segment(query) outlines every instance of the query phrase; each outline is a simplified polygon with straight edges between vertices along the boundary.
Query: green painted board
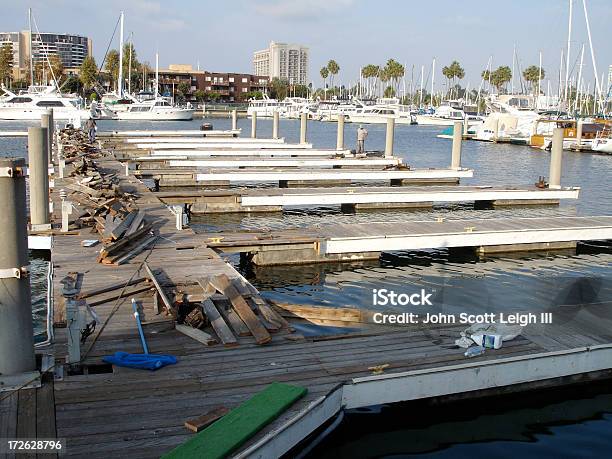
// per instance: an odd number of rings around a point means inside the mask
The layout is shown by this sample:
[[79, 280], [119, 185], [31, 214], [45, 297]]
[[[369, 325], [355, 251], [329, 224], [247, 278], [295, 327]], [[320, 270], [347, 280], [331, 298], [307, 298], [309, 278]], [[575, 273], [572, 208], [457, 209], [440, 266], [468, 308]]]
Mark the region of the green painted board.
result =
[[243, 444], [265, 426], [275, 419], [297, 400], [304, 396], [307, 392], [306, 388], [280, 383], [272, 383], [268, 387], [240, 405], [210, 426], [198, 433], [192, 438], [162, 457], [166, 459], [188, 458], [209, 459], [217, 459], [224, 458]]

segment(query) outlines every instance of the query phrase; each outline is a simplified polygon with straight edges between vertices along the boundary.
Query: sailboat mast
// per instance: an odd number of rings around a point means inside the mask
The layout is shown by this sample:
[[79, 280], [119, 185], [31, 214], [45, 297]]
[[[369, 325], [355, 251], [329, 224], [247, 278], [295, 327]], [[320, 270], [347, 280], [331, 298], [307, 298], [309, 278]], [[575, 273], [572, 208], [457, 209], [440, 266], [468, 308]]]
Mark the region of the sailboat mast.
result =
[[569, 9], [568, 32], [567, 46], [566, 59], [565, 80], [564, 95], [564, 99], [567, 104], [568, 101], [568, 83], [569, 77], [570, 55], [570, 50], [572, 27], [572, 20], [573, 0], [569, 0]]
[[542, 70], [542, 53], [540, 49], [539, 56], [539, 72], [538, 85], [536, 101], [536, 109], [539, 108], [538, 105], [538, 101], [540, 96], [541, 90]]
[[423, 94], [424, 74], [424, 65], [422, 65], [421, 70], [420, 90], [419, 101], [419, 108], [423, 107], [422, 106]]
[[590, 26], [586, 4], [586, 0], [583, 0], [583, 5], [586, 24], [587, 31], [589, 42], [593, 68], [595, 77], [596, 91], [601, 93], [601, 89], [596, 63], [592, 41]]
[[431, 93], [431, 105], [433, 108], [434, 104], [434, 90], [435, 70], [435, 62], [436, 60], [434, 56], [432, 63], [432, 74]]
[[583, 64], [584, 54], [584, 44], [583, 42], [581, 53], [581, 57], [579, 71], [577, 83], [577, 90], [574, 103], [574, 112], [576, 112], [578, 105], [578, 101], [581, 87], [582, 75]]
[[513, 50], [512, 64], [511, 79], [511, 93], [514, 94], [514, 88], [515, 70], [516, 50], [516, 46], [514, 43]]
[[155, 98], [159, 97], [158, 96], [159, 84], [159, 57], [158, 53], [156, 53], [156, 57], [155, 80], [155, 89], [154, 87]]
[[124, 14], [121, 10], [120, 17], [120, 35], [119, 39], [120, 39], [119, 59], [118, 80], [117, 91], [119, 99], [123, 97], [123, 44], [124, 36], [123, 38], [124, 28]]
[[29, 46], [30, 50], [29, 54], [30, 68], [30, 84], [34, 86], [34, 80], [33, 57], [33, 49], [32, 30], [32, 26], [31, 24], [32, 12], [30, 7], [28, 10], [29, 39]]
[[128, 91], [127, 89], [128, 94], [131, 94], [131, 74], [132, 54], [133, 45], [132, 42], [133, 36], [131, 33], [129, 42], [130, 44], [129, 52], [128, 71]]

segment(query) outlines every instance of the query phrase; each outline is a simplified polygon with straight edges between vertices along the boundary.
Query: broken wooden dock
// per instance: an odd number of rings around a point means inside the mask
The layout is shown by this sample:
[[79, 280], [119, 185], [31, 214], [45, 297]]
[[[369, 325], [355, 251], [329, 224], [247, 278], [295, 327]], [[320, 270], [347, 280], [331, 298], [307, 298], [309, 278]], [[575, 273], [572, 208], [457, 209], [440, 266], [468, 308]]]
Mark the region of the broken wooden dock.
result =
[[[132, 174], [125, 176], [123, 165], [110, 155], [95, 159], [97, 170], [116, 185], [118, 199], [130, 194], [132, 204], [147, 215], [156, 242], [117, 266], [97, 262], [100, 246], [83, 246], [97, 234], [88, 226], [79, 228], [74, 224], [91, 216], [79, 210], [70, 216], [71, 228], [52, 234], [51, 259], [52, 266], [51, 303], [54, 331], [51, 345], [40, 349], [43, 378], [13, 392], [0, 392], [0, 438], [65, 438], [66, 456], [100, 458], [118, 456], [159, 457], [196, 435], [185, 422], [225, 407], [231, 410], [275, 381], [305, 387], [309, 393], [231, 453], [237, 458], [281, 457], [343, 410], [402, 401], [458, 395], [464, 397], [548, 387], [612, 376], [612, 309], [609, 304], [598, 303], [555, 310], [553, 324], [528, 326], [517, 338], [468, 361], [454, 342], [466, 325], [372, 326], [352, 334], [305, 337], [293, 332], [285, 317], [222, 257], [222, 251], [252, 251], [258, 254], [287, 251], [306, 262], [322, 261], [321, 256], [347, 256], [375, 251], [499, 244], [538, 244], [612, 238], [612, 217], [573, 217], [530, 219], [433, 220], [421, 222], [354, 224], [275, 232], [197, 234], [189, 229], [177, 230], [178, 219], [171, 209]], [[121, 221], [111, 203], [91, 191], [88, 184], [67, 175], [65, 179], [56, 178], [52, 195], [54, 227], [62, 221], [62, 200], [70, 200], [78, 209], [103, 207], [111, 216], [113, 230]], [[175, 355], [179, 363], [151, 372], [111, 366], [102, 359], [118, 351], [143, 352], [130, 301], [137, 300], [147, 344], [151, 353]], [[101, 321], [80, 346], [81, 330], [69, 319], [75, 299], [84, 314], [91, 307]], [[175, 324], [178, 307], [200, 306], [211, 323], [203, 328]], [[353, 327], [359, 327], [360, 314], [344, 314], [339, 306], [332, 320], [345, 320]], [[300, 196], [301, 191], [288, 190], [274, 197]], [[195, 315], [188, 320], [198, 323], [202, 318]], [[503, 190], [471, 190], [484, 193]]]

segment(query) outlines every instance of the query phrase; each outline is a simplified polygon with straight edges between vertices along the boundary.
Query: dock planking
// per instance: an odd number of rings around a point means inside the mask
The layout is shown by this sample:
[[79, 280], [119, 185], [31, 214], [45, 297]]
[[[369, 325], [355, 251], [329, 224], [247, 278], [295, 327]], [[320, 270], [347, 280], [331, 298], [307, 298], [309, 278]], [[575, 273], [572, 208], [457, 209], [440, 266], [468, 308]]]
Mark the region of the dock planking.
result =
[[203, 189], [191, 191], [180, 190], [156, 192], [156, 196], [165, 202], [175, 204], [188, 204], [191, 213], [224, 212], [251, 212], [263, 207], [264, 211], [277, 210], [291, 206], [332, 205], [352, 206], [351, 210], [360, 209], [362, 205], [393, 204], [405, 204], [412, 206], [430, 207], [433, 203], [466, 202], [490, 202], [493, 206], [499, 200], [507, 201], [512, 200], [515, 205], [537, 205], [558, 203], [559, 199], [578, 199], [580, 188], [566, 188], [558, 190], [529, 187], [444, 186], [424, 186], [384, 187], [372, 186], [301, 188], [268, 188], [262, 189], [241, 187], [223, 190], [209, 190]]
[[[260, 346], [252, 336], [234, 337], [236, 346], [207, 345], [171, 327], [154, 328], [168, 319], [154, 308], [153, 294], [138, 296], [142, 306], [145, 333], [151, 352], [175, 354], [179, 359], [178, 364], [152, 373], [115, 367], [111, 373], [68, 375], [53, 384], [54, 406], [57, 436], [68, 440], [67, 456], [107, 457], [129, 453], [135, 457], [157, 457], [192, 437], [183, 424], [221, 406], [232, 409], [273, 382], [284, 382], [307, 387], [308, 394], [248, 442], [238, 453], [256, 454], [292, 425], [300, 426], [305, 414], [332, 396], [340, 385], [371, 377], [371, 367], [388, 365], [384, 375], [399, 375], [407, 371], [422, 371], [429, 375], [465, 363], [464, 352], [453, 345], [463, 327], [454, 325], [392, 329], [385, 327], [343, 337], [307, 337], [298, 341], [288, 341], [282, 332], [271, 334], [267, 346]], [[257, 290], [219, 256], [209, 235], [198, 235], [187, 229], [180, 232], [174, 228], [174, 219], [167, 207], [136, 178], [121, 176], [121, 186], [138, 194], [136, 204], [155, 220], [155, 230], [159, 236], [152, 247], [120, 266], [105, 266], [96, 262], [97, 248], [83, 248], [80, 243], [91, 236], [87, 231], [55, 236], [53, 251], [55, 304], [60, 308], [58, 282], [71, 272], [82, 272], [82, 292], [92, 292], [134, 278], [150, 277], [144, 267], [146, 262], [164, 290], [199, 295], [215, 307], [216, 296], [203, 293], [198, 281], [202, 279], [227, 278], [231, 283], [221, 281], [217, 286], [230, 302], [237, 294], [226, 286], [233, 287], [251, 312], [256, 309], [270, 323], [279, 319], [258, 300]], [[609, 343], [610, 317], [599, 314], [597, 320], [586, 320], [562, 327], [527, 332], [497, 350], [491, 350], [469, 362], [486, 370], [487, 363], [540, 355], [544, 353]], [[142, 352], [130, 305], [130, 298], [114, 298], [95, 307], [102, 320], [108, 322], [103, 332], [87, 340], [82, 349], [84, 367], [99, 365], [102, 357], [117, 351]], [[278, 241], [317, 241], [321, 234], [317, 229], [294, 233], [222, 235], [219, 244], [274, 244]], [[23, 407], [18, 407], [19, 395], [0, 403], [1, 412], [11, 412], [15, 421], [31, 411], [33, 397], [23, 394]], [[61, 362], [66, 353], [66, 329], [56, 328], [55, 358]], [[382, 222], [367, 229], [374, 238], [381, 233], [399, 234]], [[353, 224], [338, 229], [334, 237], [360, 236]], [[120, 174], [124, 168], [118, 161], [104, 159], [99, 164]], [[422, 227], [435, 228], [437, 222], [423, 222]], [[551, 221], [546, 225], [555, 230], [560, 224]], [[12, 427], [3, 421], [0, 425], [4, 431], [17, 426]], [[603, 216], [598, 222], [606, 226], [608, 220]], [[60, 196], [54, 192], [55, 210]], [[27, 422], [20, 429], [33, 429]], [[36, 406], [45, 406], [35, 398]], [[54, 220], [60, 220], [56, 209]]]

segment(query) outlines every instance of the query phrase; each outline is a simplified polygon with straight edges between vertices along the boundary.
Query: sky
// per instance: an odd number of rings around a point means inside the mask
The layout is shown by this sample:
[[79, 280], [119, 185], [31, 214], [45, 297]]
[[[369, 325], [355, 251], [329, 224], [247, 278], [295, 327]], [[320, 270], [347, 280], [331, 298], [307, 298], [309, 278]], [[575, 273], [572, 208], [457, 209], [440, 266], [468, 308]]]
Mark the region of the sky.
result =
[[[514, 46], [521, 68], [538, 64], [540, 50], [543, 56], [543, 67], [556, 87], [562, 50], [567, 47], [569, 0], [430, 0], [424, 1], [402, 0], [211, 0], [89, 0], [34, 0], [28, 1], [0, 0], [0, 31], [26, 30], [27, 26], [27, 7], [32, 8], [40, 31], [85, 35], [92, 38], [95, 58], [100, 61], [104, 55], [121, 9], [125, 11], [125, 37], [132, 33], [139, 60], [154, 63], [155, 50], [159, 51], [161, 68], [173, 63], [199, 65], [201, 69], [223, 72], [252, 72], [252, 52], [267, 47], [270, 41], [298, 43], [310, 47], [309, 77], [316, 87], [322, 84], [319, 69], [332, 58], [341, 66], [336, 80], [346, 84], [356, 81], [361, 67], [370, 63], [382, 65], [391, 57], [406, 66], [407, 85], [413, 79], [418, 86], [422, 64], [428, 79], [432, 58], [436, 58], [436, 90], [442, 89], [443, 79], [440, 68], [457, 59], [465, 69], [466, 76], [461, 85], [479, 86], [481, 73], [491, 56], [493, 68], [502, 65], [511, 66]], [[605, 72], [605, 85], [612, 58], [612, 49], [609, 31], [612, 24], [612, 0], [587, 0], [587, 4], [598, 72]], [[577, 76], [581, 45], [585, 44], [583, 73], [587, 81], [594, 80], [582, 1], [574, 0], [573, 28], [570, 50], [570, 70]], [[117, 49], [118, 34], [111, 46]]]

